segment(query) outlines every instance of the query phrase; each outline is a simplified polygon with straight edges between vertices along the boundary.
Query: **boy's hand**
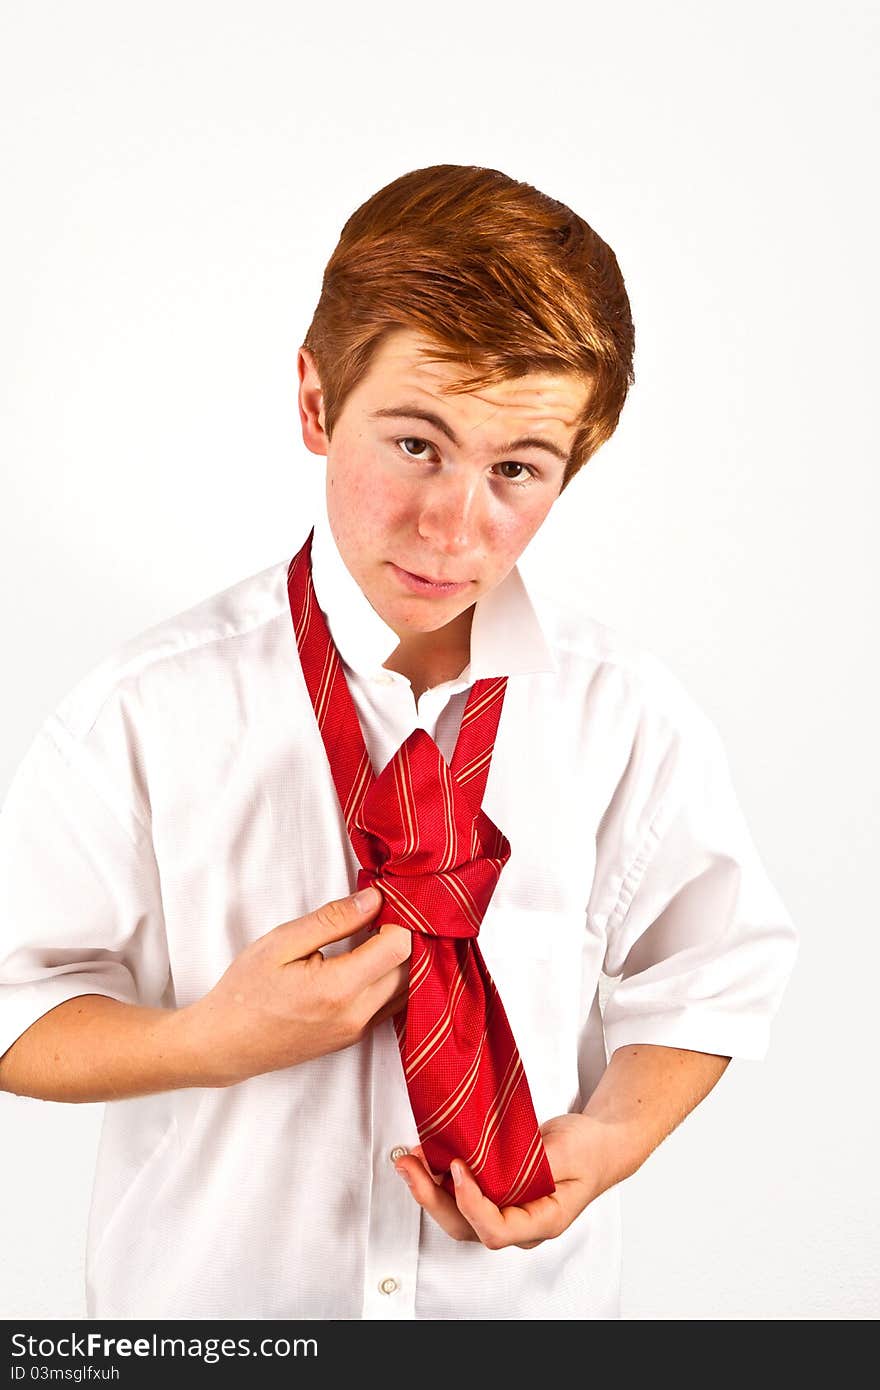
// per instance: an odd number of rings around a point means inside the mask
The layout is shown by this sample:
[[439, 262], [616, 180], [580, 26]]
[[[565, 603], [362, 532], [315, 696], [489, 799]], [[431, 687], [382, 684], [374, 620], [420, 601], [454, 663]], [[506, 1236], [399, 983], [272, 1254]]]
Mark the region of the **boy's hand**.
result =
[[526, 1250], [562, 1233], [607, 1184], [601, 1179], [605, 1169], [601, 1128], [580, 1113], [569, 1113], [550, 1120], [540, 1127], [545, 1149], [556, 1186], [556, 1192], [521, 1206], [498, 1207], [482, 1194], [477, 1182], [461, 1160], [454, 1160], [452, 1170], [457, 1187], [454, 1201], [426, 1166], [422, 1150], [417, 1147], [395, 1164], [397, 1171], [406, 1180], [415, 1199], [454, 1240], [479, 1241], [493, 1251], [513, 1244]]
[[246, 947], [205, 997], [181, 1011], [184, 1034], [208, 1086], [224, 1086], [345, 1048], [360, 1040], [374, 1025], [398, 1012], [406, 1003], [412, 938], [407, 929], [389, 923], [355, 949], [324, 959], [319, 948], [357, 933], [375, 918], [383, 897], [374, 885], [355, 896], [327, 903], [306, 916], [279, 925]]

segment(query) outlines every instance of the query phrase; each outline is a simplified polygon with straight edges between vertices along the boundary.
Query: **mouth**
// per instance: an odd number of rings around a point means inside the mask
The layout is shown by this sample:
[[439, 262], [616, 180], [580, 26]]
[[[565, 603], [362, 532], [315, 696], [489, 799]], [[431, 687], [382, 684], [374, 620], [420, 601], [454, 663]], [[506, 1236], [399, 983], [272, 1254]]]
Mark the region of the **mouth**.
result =
[[413, 573], [389, 562], [391, 568], [401, 583], [411, 591], [438, 596], [444, 596], [464, 592], [472, 582], [471, 580], [459, 581], [444, 581]]

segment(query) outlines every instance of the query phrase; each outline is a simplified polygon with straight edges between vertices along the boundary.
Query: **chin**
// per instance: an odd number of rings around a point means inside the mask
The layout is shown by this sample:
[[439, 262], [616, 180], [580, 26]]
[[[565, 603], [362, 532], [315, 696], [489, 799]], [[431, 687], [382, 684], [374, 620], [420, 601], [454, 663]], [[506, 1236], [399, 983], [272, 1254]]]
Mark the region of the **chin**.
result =
[[438, 632], [450, 625], [465, 610], [452, 608], [448, 611], [436, 610], [428, 613], [396, 608], [391, 608], [387, 615], [382, 615], [387, 624], [400, 634], [406, 633], [427, 635], [433, 632]]
[[427, 634], [441, 630], [457, 617], [457, 613], [441, 616], [436, 615], [432, 618], [423, 615], [416, 617], [404, 614], [394, 614], [385, 620], [399, 635], [405, 632], [411, 634]]

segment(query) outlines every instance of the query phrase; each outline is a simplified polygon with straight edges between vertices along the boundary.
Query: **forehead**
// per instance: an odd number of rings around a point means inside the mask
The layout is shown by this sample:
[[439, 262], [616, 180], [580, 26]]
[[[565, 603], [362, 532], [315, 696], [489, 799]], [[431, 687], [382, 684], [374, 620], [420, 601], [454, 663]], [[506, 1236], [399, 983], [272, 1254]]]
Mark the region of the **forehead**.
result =
[[413, 330], [401, 329], [390, 335], [378, 348], [364, 377], [352, 394], [366, 410], [410, 404], [432, 409], [471, 427], [477, 427], [495, 417], [503, 421], [506, 429], [514, 420], [572, 430], [580, 420], [588, 395], [588, 385], [580, 378], [570, 374], [542, 371], [503, 380], [470, 392], [453, 392], [448, 388], [468, 371], [462, 365], [431, 361], [427, 357], [437, 346], [429, 337]]

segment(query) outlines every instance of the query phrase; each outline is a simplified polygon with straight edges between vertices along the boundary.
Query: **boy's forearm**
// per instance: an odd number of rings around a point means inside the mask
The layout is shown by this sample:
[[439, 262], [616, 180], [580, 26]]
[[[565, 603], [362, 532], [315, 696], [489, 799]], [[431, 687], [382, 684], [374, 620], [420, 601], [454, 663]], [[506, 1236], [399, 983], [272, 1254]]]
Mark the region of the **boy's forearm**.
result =
[[189, 1034], [185, 1011], [135, 1006], [100, 995], [82, 995], [56, 1006], [37, 1020], [17, 1039], [0, 1059], [0, 1090], [46, 1100], [83, 1103], [119, 1099], [185, 1087], [213, 1084], [205, 1076]]
[[600, 1190], [604, 1190], [634, 1173], [665, 1137], [699, 1104], [718, 1081], [729, 1063], [730, 1057], [659, 1045], [635, 1044], [617, 1048], [583, 1112], [591, 1122], [591, 1153], [603, 1153], [605, 1165]]

